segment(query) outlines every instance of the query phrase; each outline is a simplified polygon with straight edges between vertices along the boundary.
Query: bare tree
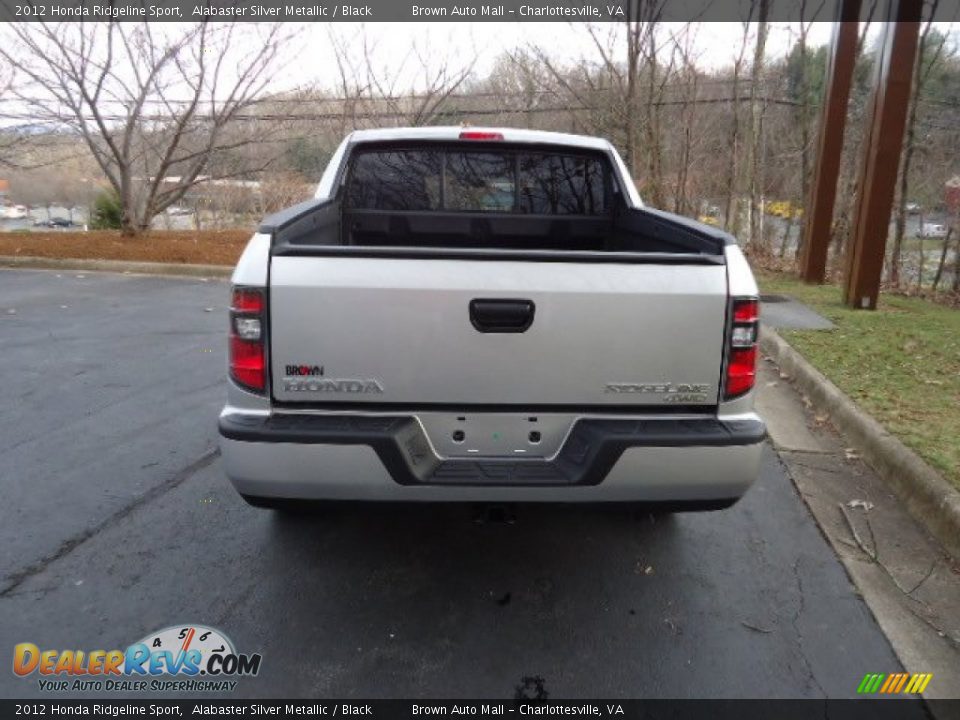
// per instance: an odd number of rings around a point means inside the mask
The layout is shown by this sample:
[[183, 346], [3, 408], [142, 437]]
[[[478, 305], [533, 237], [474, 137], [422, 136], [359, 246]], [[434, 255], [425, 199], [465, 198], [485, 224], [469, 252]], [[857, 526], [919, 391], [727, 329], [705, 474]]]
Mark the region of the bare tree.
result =
[[574, 68], [564, 68], [555, 63], [544, 48], [530, 45], [529, 51], [548, 71], [554, 81], [578, 107], [589, 109], [592, 121], [590, 130], [619, 137], [626, 164], [635, 180], [643, 176], [642, 188], [653, 206], [665, 205], [661, 103], [666, 86], [674, 69], [675, 55], [672, 51], [663, 59], [663, 48], [676, 42], [673, 38], [664, 39], [657, 33], [666, 0], [627, 0], [626, 21], [615, 23], [584, 23], [593, 51], [585, 54]]
[[249, 110], [274, 77], [280, 49], [287, 38], [280, 24], [267, 26], [201, 22], [169, 31], [171, 26], [113, 21], [105, 23], [9, 24], [7, 41], [0, 43], [0, 59], [28, 80], [14, 95], [37, 121], [72, 131], [83, 140], [123, 206], [122, 231], [131, 236], [149, 229], [152, 218], [177, 202], [194, 186], [207, 180], [243, 176], [264, 169], [262, 160], [253, 167], [230, 152], [256, 141], [256, 128], [246, 122], [243, 133], [236, 129], [236, 119]]
[[259, 197], [261, 205], [260, 211], [265, 213], [275, 212], [307, 199], [311, 197], [314, 187], [301, 176], [291, 172], [271, 173], [265, 177]]
[[[931, 73], [943, 56], [948, 36], [944, 33], [934, 33], [931, 37], [931, 31], [939, 0], [929, 0], [929, 14], [919, 39], [914, 70], [913, 84], [906, 126], [904, 146], [900, 168], [899, 189], [894, 222], [894, 236], [889, 261], [889, 280], [892, 285], [899, 286], [902, 255], [902, 244], [905, 231], [911, 167], [917, 148], [917, 126], [918, 108]], [[921, 282], [922, 276], [923, 253], [921, 240]]]
[[[448, 99], [459, 89], [472, 74], [477, 57], [476, 52], [458, 67], [454, 67], [448, 58], [438, 56], [435, 51], [414, 42], [400, 63], [377, 69], [372, 61], [372, 49], [365, 44], [366, 64], [369, 85], [374, 89], [375, 97], [386, 104], [388, 109], [402, 118], [404, 124], [414, 126], [429, 125], [443, 108]], [[413, 66], [416, 70], [421, 86], [417, 92], [409, 97], [407, 103], [399, 102], [397, 97], [398, 83], [409, 66]]]
[[[649, 2], [640, 4], [641, 19], [630, 24], [633, 25], [644, 24], [647, 28], [644, 50], [647, 79], [645, 111], [645, 143], [648, 159], [647, 186], [651, 202], [655, 207], [664, 207], [666, 203], [664, 191], [662, 112], [665, 90], [674, 73], [677, 56], [676, 40], [672, 35], [662, 45], [659, 41], [659, 35], [655, 30], [662, 14], [663, 6], [662, 2]], [[661, 54], [667, 43], [672, 47], [663, 62]]]
[[497, 124], [519, 123], [530, 128], [565, 130], [569, 128], [563, 112], [555, 112], [561, 90], [547, 68], [528, 48], [516, 48], [501, 55], [495, 60], [486, 78], [472, 81], [466, 89], [467, 95], [474, 95], [479, 101], [479, 107], [497, 114]]
[[748, 147], [749, 197], [749, 229], [748, 244], [766, 246], [761, 231], [762, 212], [759, 199], [761, 188], [763, 125], [765, 106], [760, 87], [763, 70], [768, 29], [768, 19], [770, 0], [759, 0], [757, 32], [750, 78], [750, 111], [751, 115], [750, 140]]
[[[800, 139], [800, 202], [801, 206], [808, 201], [811, 180], [812, 166], [811, 152], [814, 138], [812, 130], [814, 111], [811, 95], [808, 59], [809, 53], [808, 39], [809, 31], [824, 5], [821, 0], [809, 21], [805, 21], [808, 0], [799, 0], [799, 11], [800, 15], [798, 45], [799, 49], [799, 91], [802, 103], [799, 109]], [[799, 258], [802, 246], [806, 213], [813, 209], [804, 207], [802, 216], [799, 220], [795, 256]], [[791, 227], [795, 219], [795, 213], [790, 213], [780, 255], [784, 255], [788, 242]]]
[[[597, 28], [586, 26], [595, 47], [598, 62], [592, 54], [586, 54], [573, 67], [565, 67], [558, 64], [544, 48], [530, 44], [524, 55], [546, 69], [548, 78], [537, 78], [542, 91], [551, 92], [562, 102], [566, 102], [570, 107], [568, 129], [578, 131], [591, 126], [594, 132], [620, 139], [628, 169], [635, 179], [639, 173], [638, 158], [635, 149], [636, 129], [631, 125], [628, 109], [633, 104], [622, 69], [616, 61], [617, 28], [608, 23], [606, 35], [602, 37]], [[521, 62], [518, 54], [514, 54], [515, 61]]]
[[739, 94], [742, 68], [745, 58], [748, 41], [750, 25], [746, 20], [742, 25], [742, 34], [738, 52], [733, 61], [732, 76], [732, 119], [729, 137], [730, 152], [728, 157], [727, 178], [727, 193], [725, 207], [725, 229], [737, 236], [739, 230], [738, 183], [738, 167], [737, 160], [740, 148], [740, 124], [739, 111], [740, 103]]
[[478, 53], [460, 48], [454, 57], [441, 55], [426, 37], [412, 42], [403, 56], [381, 64], [377, 60], [377, 43], [364, 26], [346, 36], [330, 29], [329, 36], [337, 67], [337, 89], [342, 112], [342, 126], [344, 133], [367, 124], [369, 119], [388, 120], [399, 126], [426, 126], [449, 113], [449, 102], [472, 75]]
[[676, 154], [677, 160], [674, 195], [674, 213], [685, 214], [691, 212], [689, 181], [695, 143], [700, 134], [696, 129], [697, 109], [696, 103], [701, 74], [697, 66], [697, 59], [694, 53], [694, 45], [695, 35], [687, 24], [685, 31], [674, 36], [674, 50], [679, 57], [680, 67], [678, 78], [680, 89], [680, 128], [679, 149]]
[[952, 292], [956, 293], [960, 293], [960, 236], [958, 236], [957, 246], [955, 250], [953, 271]]
[[941, 252], [935, 275], [933, 279], [932, 286], [933, 291], [937, 290], [943, 274], [946, 265], [947, 255], [949, 250], [951, 238], [954, 229], [953, 225], [949, 226], [941, 247]]
[[[337, 90], [341, 103], [340, 137], [344, 136], [358, 126], [358, 114], [362, 111], [364, 100], [370, 96], [370, 86], [365, 81], [366, 74], [350, 50], [358, 38], [356, 33], [350, 38], [336, 32], [332, 23], [328, 29], [328, 38], [336, 61], [338, 76]], [[362, 28], [360, 28], [360, 38], [364, 37]]]
[[[0, 130], [0, 166], [9, 168], [17, 166], [14, 160], [17, 149], [21, 142], [22, 136], [16, 127], [7, 127]], [[0, 67], [0, 98], [6, 98], [10, 95], [13, 85], [13, 73], [11, 67]]]
[[[613, 78], [623, 97], [618, 113], [622, 119], [626, 163], [635, 177], [639, 176], [642, 163], [641, 148], [646, 151], [647, 158], [644, 188], [648, 193], [652, 206], [663, 207], [662, 139], [660, 129], [660, 109], [656, 101], [662, 98], [664, 87], [672, 69], [672, 59], [667, 69], [661, 70], [659, 60], [660, 47], [657, 29], [664, 6], [663, 0], [631, 0], [628, 4], [627, 20], [622, 24], [626, 42], [622, 45], [623, 60], [617, 60], [619, 28], [615, 25], [604, 42], [596, 25], [590, 24], [586, 26], [594, 45], [602, 60], [604, 70]], [[641, 73], [646, 70], [646, 83], [641, 82]]]

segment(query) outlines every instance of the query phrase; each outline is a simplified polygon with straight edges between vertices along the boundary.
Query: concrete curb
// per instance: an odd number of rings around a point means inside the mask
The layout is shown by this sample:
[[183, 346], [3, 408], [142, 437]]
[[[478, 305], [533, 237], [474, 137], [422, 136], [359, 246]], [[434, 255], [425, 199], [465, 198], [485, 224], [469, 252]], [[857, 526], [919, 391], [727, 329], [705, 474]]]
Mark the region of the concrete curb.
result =
[[230, 277], [233, 271], [231, 266], [146, 262], [92, 259], [54, 258], [23, 256], [0, 256], [0, 266], [22, 268], [76, 270], [193, 277]]
[[764, 325], [761, 331], [760, 346], [763, 352], [775, 361], [784, 372], [819, 410], [827, 413], [836, 427], [847, 437], [863, 458], [898, 495], [912, 515], [924, 524], [954, 558], [960, 558], [960, 492], [915, 453], [887, 431], [818, 371], [772, 329]]

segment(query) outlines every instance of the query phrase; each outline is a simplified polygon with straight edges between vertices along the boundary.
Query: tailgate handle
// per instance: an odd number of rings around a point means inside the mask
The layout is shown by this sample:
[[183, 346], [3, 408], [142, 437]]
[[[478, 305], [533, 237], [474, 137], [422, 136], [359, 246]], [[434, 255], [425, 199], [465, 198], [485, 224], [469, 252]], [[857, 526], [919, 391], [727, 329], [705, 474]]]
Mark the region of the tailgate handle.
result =
[[472, 299], [469, 305], [470, 320], [472, 324], [479, 332], [488, 333], [521, 333], [526, 331], [532, 324], [535, 312], [535, 305], [531, 300], [521, 299]]

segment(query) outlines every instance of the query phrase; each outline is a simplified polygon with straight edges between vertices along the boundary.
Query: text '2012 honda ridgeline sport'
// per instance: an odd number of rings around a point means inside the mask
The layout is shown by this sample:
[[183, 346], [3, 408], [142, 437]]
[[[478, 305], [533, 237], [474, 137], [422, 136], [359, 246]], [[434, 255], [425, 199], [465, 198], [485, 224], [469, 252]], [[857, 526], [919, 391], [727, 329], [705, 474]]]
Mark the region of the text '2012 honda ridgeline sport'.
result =
[[765, 426], [753, 409], [758, 321], [757, 285], [734, 238], [715, 228], [643, 206], [625, 166], [609, 141], [589, 137], [513, 129], [421, 128], [356, 131], [340, 145], [324, 174], [314, 199], [267, 217], [234, 270], [230, 319], [228, 400], [219, 421], [224, 468], [237, 490], [254, 505], [272, 506], [285, 499], [457, 501], [663, 502], [690, 508], [724, 507], [739, 499], [757, 475]]

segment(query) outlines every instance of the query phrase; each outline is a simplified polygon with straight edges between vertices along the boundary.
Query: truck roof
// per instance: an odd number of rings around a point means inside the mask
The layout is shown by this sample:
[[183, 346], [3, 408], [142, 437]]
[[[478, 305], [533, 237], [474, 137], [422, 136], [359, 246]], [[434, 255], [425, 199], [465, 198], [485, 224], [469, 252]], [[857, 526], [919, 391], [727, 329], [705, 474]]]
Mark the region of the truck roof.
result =
[[353, 131], [349, 141], [356, 142], [399, 141], [410, 140], [438, 140], [457, 141], [463, 131], [501, 133], [505, 142], [556, 145], [598, 150], [607, 150], [611, 145], [606, 139], [590, 136], [527, 129], [496, 127], [455, 126], [432, 126], [426, 127], [384, 128]]

